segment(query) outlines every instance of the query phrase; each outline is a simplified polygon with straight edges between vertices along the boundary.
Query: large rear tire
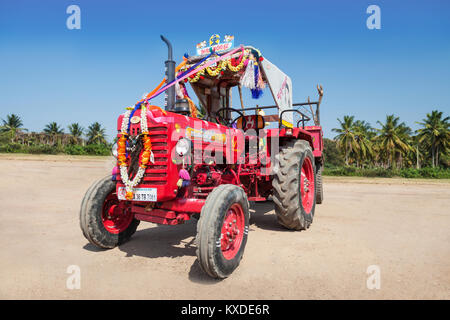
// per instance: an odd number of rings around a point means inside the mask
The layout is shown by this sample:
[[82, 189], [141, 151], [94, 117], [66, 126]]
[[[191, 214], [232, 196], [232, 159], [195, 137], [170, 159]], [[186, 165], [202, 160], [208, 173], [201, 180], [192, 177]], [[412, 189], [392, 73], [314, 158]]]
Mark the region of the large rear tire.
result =
[[317, 167], [316, 172], [316, 203], [318, 204], [322, 204], [324, 195], [323, 188], [323, 181], [322, 177], [323, 167], [321, 164], [319, 164], [315, 167]]
[[116, 182], [111, 180], [111, 176], [107, 176], [93, 184], [88, 190], [83, 198], [80, 210], [80, 227], [86, 239], [97, 247], [106, 249], [113, 248], [128, 241], [135, 232], [140, 221], [135, 219], [133, 214], [129, 208], [122, 202], [118, 200], [116, 192]]
[[197, 225], [197, 234], [196, 238], [197, 248], [197, 258], [202, 269], [210, 276], [216, 278], [226, 278], [237, 268], [243, 255], [247, 239], [249, 224], [249, 205], [246, 194], [243, 189], [235, 185], [226, 184], [216, 187], [208, 196], [206, 202], [201, 211], [200, 218]]
[[276, 173], [273, 180], [273, 199], [278, 222], [286, 228], [294, 230], [304, 230], [308, 228], [312, 222], [314, 214], [316, 201], [316, 191], [315, 193], [316, 180], [314, 158], [311, 147], [307, 141], [303, 140], [290, 140], [280, 148], [279, 159], [279, 168]]

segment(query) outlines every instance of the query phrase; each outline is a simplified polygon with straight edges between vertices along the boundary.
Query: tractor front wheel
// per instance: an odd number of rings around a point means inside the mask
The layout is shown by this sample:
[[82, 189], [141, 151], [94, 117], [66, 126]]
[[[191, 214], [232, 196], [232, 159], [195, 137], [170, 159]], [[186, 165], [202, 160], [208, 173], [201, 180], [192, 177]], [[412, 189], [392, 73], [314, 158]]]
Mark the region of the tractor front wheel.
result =
[[279, 155], [279, 167], [273, 179], [273, 198], [278, 222], [286, 228], [296, 230], [304, 230], [308, 228], [312, 222], [314, 214], [316, 201], [316, 179], [314, 158], [311, 147], [307, 141], [303, 140], [291, 140], [281, 147]]
[[247, 239], [249, 224], [249, 205], [246, 194], [243, 189], [235, 185], [226, 184], [216, 187], [208, 196], [206, 202], [201, 211], [200, 218], [197, 225], [197, 234], [196, 238], [197, 248], [197, 258], [202, 269], [210, 276], [216, 278], [226, 278], [237, 268], [242, 258]]
[[86, 193], [83, 199], [80, 210], [80, 226], [85, 238], [98, 247], [106, 249], [113, 248], [129, 240], [135, 232], [140, 221], [135, 219], [133, 214], [130, 208], [126, 206], [124, 202], [118, 200], [116, 192], [116, 182], [111, 180], [111, 176], [107, 176], [93, 184]]

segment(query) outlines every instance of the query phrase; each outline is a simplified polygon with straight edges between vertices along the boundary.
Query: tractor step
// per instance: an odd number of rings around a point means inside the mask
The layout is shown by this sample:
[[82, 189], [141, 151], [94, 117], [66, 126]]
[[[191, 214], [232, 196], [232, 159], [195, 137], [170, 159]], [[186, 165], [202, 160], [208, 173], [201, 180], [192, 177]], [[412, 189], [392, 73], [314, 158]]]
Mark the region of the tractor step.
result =
[[190, 220], [190, 215], [186, 213], [178, 213], [174, 211], [170, 210], [158, 209], [151, 209], [149, 212], [145, 207], [134, 205], [132, 207], [132, 211], [134, 214], [135, 219], [159, 224], [172, 225], [183, 224], [186, 220]]

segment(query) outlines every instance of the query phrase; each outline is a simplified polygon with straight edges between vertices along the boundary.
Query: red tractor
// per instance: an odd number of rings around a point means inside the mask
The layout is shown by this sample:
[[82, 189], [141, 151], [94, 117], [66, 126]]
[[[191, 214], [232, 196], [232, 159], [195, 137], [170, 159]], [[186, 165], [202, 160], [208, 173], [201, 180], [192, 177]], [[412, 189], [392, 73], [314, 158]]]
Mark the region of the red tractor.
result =
[[[323, 201], [322, 175], [323, 161], [323, 143], [319, 115], [319, 108], [323, 94], [322, 87], [318, 86], [319, 100], [314, 102], [292, 103], [292, 86], [290, 78], [252, 47], [244, 46], [234, 49], [228, 45], [229, 39], [223, 44], [212, 44], [211, 48], [200, 47], [206, 53], [186, 58], [176, 69], [170, 43], [163, 37], [169, 48], [169, 58], [166, 62], [166, 77], [161, 85], [118, 118], [118, 135], [113, 153], [118, 160], [112, 174], [94, 183], [85, 194], [80, 211], [80, 225], [84, 235], [91, 243], [101, 248], [113, 248], [127, 241], [135, 232], [140, 221], [171, 225], [177, 225], [193, 218], [198, 220], [196, 240], [198, 261], [203, 270], [214, 278], [226, 278], [237, 268], [243, 255], [249, 231], [249, 201], [266, 201], [272, 199], [278, 222], [290, 230], [305, 230], [312, 224], [316, 204]], [[244, 108], [241, 87], [249, 87], [254, 98], [259, 97], [264, 86], [268, 87], [275, 101], [273, 106]], [[165, 109], [150, 105], [150, 99], [163, 92], [167, 95]], [[232, 107], [232, 87], [238, 87], [241, 107]], [[199, 100], [197, 106], [190, 98], [186, 89], [188, 81]], [[307, 127], [309, 121], [314, 123]]]

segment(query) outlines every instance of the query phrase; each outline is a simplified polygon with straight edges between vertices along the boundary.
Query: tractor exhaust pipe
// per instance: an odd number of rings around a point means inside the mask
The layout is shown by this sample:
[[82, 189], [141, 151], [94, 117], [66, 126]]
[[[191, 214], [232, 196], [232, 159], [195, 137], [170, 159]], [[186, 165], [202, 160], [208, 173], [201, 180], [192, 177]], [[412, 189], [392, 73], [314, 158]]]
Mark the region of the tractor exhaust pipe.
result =
[[[171, 82], [175, 80], [175, 62], [173, 59], [173, 55], [172, 46], [169, 40], [162, 35], [161, 34], [161, 39], [165, 42], [168, 48], [168, 59], [165, 63], [166, 84]], [[166, 90], [165, 95], [165, 110], [170, 111], [174, 110], [175, 102], [175, 85]]]

